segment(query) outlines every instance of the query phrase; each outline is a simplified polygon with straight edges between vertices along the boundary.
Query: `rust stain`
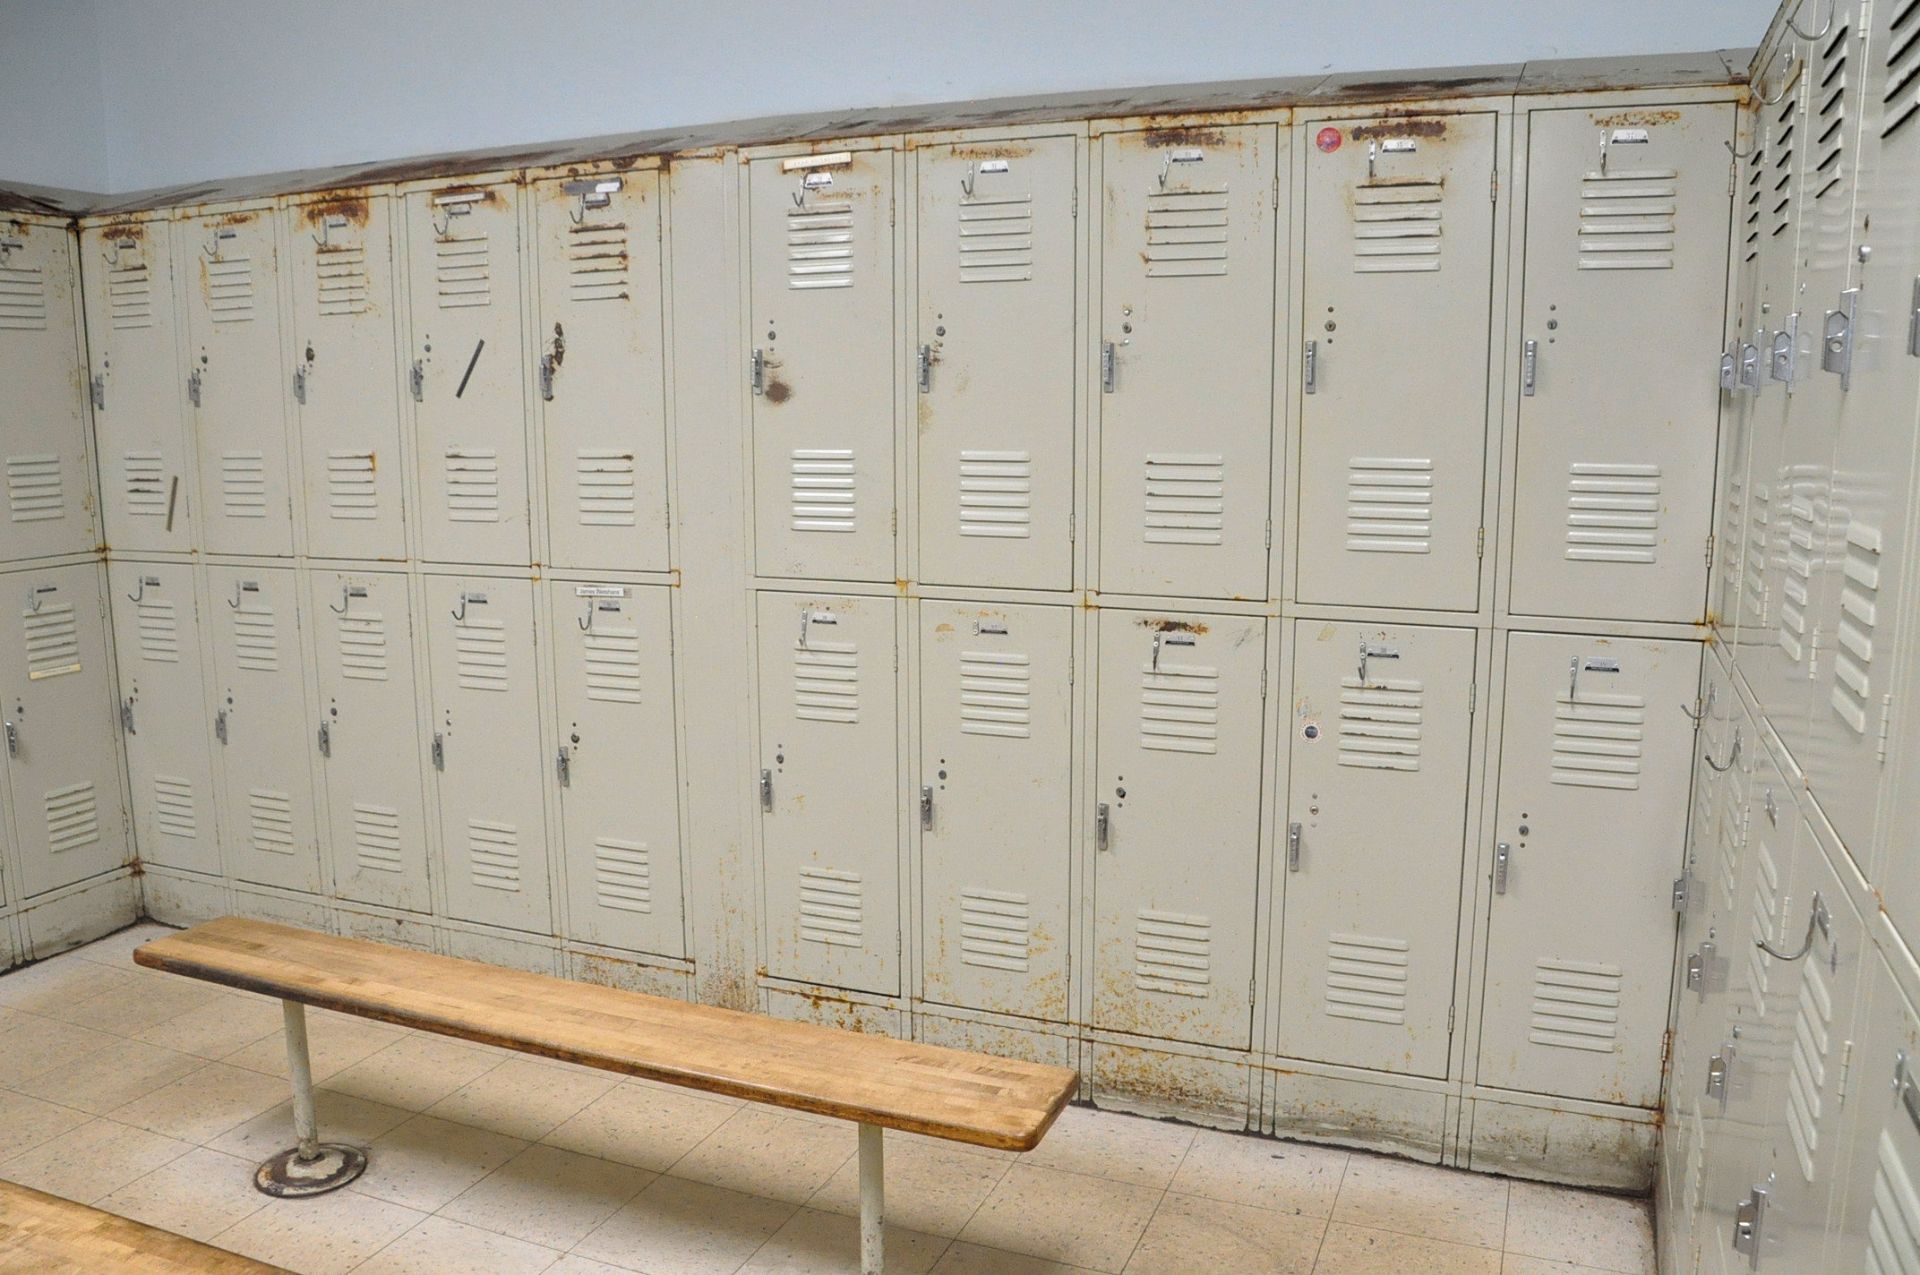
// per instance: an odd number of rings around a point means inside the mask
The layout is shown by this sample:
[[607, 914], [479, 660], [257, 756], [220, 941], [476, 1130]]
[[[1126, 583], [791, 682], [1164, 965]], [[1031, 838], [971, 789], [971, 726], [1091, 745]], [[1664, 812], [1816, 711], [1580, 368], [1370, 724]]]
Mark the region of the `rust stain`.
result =
[[1145, 617], [1138, 622], [1143, 628], [1164, 633], [1175, 632], [1184, 632], [1196, 635], [1204, 635], [1210, 631], [1206, 623], [1197, 621], [1181, 620], [1165, 617]]
[[1419, 79], [1384, 79], [1352, 82], [1338, 86], [1337, 97], [1348, 99], [1373, 96], [1415, 98], [1454, 95], [1467, 88], [1482, 88], [1491, 91], [1510, 91], [1511, 77], [1490, 77], [1473, 75]]
[[342, 217], [352, 226], [366, 227], [370, 214], [369, 200], [363, 195], [346, 195], [305, 205], [303, 211], [304, 218], [312, 225], [321, 225], [329, 217]]
[[1227, 142], [1227, 135], [1222, 128], [1215, 126], [1205, 127], [1181, 127], [1148, 130], [1141, 135], [1142, 142], [1148, 147], [1175, 146], [1224, 146]]
[[768, 380], [762, 395], [770, 402], [777, 405], [788, 401], [792, 396], [792, 388], [785, 382], [776, 378]]
[[1681, 113], [1676, 109], [1642, 110], [1623, 111], [1604, 115], [1589, 114], [1594, 125], [1605, 128], [1643, 126], [1654, 126], [1675, 123], [1681, 119]]
[[1030, 144], [1014, 143], [999, 143], [995, 144], [978, 144], [954, 146], [950, 152], [954, 158], [971, 160], [1005, 158], [1022, 158], [1032, 154], [1033, 148]]
[[1448, 122], [1442, 118], [1403, 118], [1358, 125], [1349, 130], [1350, 137], [1355, 140], [1367, 140], [1379, 138], [1400, 138], [1404, 137], [1441, 138], [1447, 136]]

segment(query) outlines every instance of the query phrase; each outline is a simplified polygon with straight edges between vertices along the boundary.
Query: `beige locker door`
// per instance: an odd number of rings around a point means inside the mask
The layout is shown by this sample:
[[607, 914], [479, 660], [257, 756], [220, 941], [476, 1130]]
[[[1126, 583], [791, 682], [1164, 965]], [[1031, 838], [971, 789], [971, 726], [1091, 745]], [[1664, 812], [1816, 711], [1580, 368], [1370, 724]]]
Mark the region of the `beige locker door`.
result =
[[1312, 602], [1465, 610], [1476, 607], [1487, 425], [1489, 325], [1491, 321], [1495, 118], [1493, 114], [1308, 122], [1305, 133], [1316, 141], [1306, 154], [1307, 209], [1302, 344], [1304, 366], [1298, 506], [1299, 599]]
[[551, 587], [558, 749], [554, 772], [560, 784], [563, 852], [567, 863], [569, 937], [626, 950], [679, 958], [685, 952], [669, 590], [661, 586], [597, 584], [557, 581]]
[[1265, 124], [1120, 133], [1104, 137], [1101, 329], [1099, 588], [1105, 592], [1248, 598], [1266, 597], [1274, 407], [1273, 376], [1277, 165], [1287, 137]]
[[893, 151], [867, 150], [752, 160], [749, 166], [750, 310], [756, 559], [760, 574], [882, 581], [894, 579], [895, 389], [900, 379], [894, 336]]
[[413, 192], [406, 197], [411, 324], [409, 383], [415, 401], [422, 555], [429, 561], [514, 564], [530, 562], [524, 354], [521, 309], [518, 190], [510, 183], [480, 187], [460, 186]]
[[920, 884], [922, 904], [923, 997], [938, 1003], [1060, 1021], [1067, 1013], [1072, 746], [1071, 741], [1072, 611], [1065, 607], [923, 601], [919, 604], [921, 745]]
[[1510, 610], [1525, 614], [1692, 622], [1703, 614], [1712, 505], [1730, 210], [1728, 182], [1735, 109], [1728, 103], [1617, 113], [1579, 108], [1532, 111], [1529, 116], [1522, 314], [1510, 378], [1520, 398]]
[[1100, 613], [1096, 790], [1094, 795], [1095, 867], [1094, 1025], [1104, 1029], [1240, 1049], [1250, 1045], [1262, 774], [1264, 619], [1108, 610]]
[[98, 543], [93, 524], [84, 379], [78, 342], [77, 270], [72, 233], [63, 226], [21, 219], [0, 219], [0, 385], [7, 386], [7, 423], [0, 435], [0, 461], [5, 471], [5, 521], [0, 526], [0, 562], [91, 550]]
[[1909, 1275], [1920, 1263], [1920, 1123], [1920, 1097], [1911, 1060], [1920, 1056], [1920, 1021], [1883, 955], [1871, 948], [1860, 953], [1865, 972], [1854, 1052], [1857, 1078], [1850, 1080], [1842, 1159], [1835, 1176], [1848, 1187], [1836, 1198], [1826, 1260], [1812, 1269]]
[[934, 146], [917, 151], [918, 177], [918, 579], [936, 583], [1065, 590], [1071, 586], [1075, 416], [1077, 147], [1071, 136]]
[[1676, 706], [1692, 706], [1699, 681], [1699, 644], [1517, 632], [1508, 639], [1505, 706], [1495, 825], [1496, 861], [1505, 846], [1506, 869], [1496, 866], [1491, 904], [1478, 1084], [1542, 1094], [1647, 1107], [1658, 1105], [1675, 936], [1671, 888], [1682, 870], [1693, 730]]
[[176, 241], [193, 283], [186, 287], [188, 330], [188, 399], [194, 411], [200, 484], [205, 500], [202, 537], [210, 552], [276, 556], [292, 555], [292, 535], [275, 222], [270, 210], [262, 209], [187, 218], [176, 225]]
[[1446, 1075], [1465, 827], [1476, 636], [1469, 630], [1300, 621], [1295, 626], [1291, 769], [1283, 844], [1284, 874], [1279, 1052], [1290, 1057], [1432, 1077]]
[[114, 728], [98, 566], [87, 564], [9, 575], [15, 636], [0, 645], [0, 709], [5, 715], [5, 767], [14, 819], [15, 847], [21, 868], [20, 893], [28, 897], [116, 868], [126, 859], [118, 755], [106, 742]]
[[414, 673], [414, 645], [406, 576], [391, 573], [317, 571], [311, 574], [309, 612], [314, 618], [319, 727], [315, 735], [324, 780], [329, 832], [328, 854], [336, 894], [347, 900], [423, 913], [431, 911], [425, 801], [426, 781]]
[[369, 195], [290, 206], [287, 213], [295, 365], [292, 380], [304, 476], [303, 489], [308, 554], [323, 558], [401, 559], [406, 555], [400, 437], [401, 412], [392, 238], [393, 202], [385, 195]]
[[538, 340], [534, 361], [546, 455], [547, 512], [553, 562], [559, 566], [662, 570], [668, 567], [665, 405], [665, 356], [660, 259], [661, 195], [656, 171], [634, 172], [539, 182], [532, 188], [537, 222]]
[[895, 606], [891, 599], [761, 593], [758, 599], [758, 622], [762, 859], [767, 973], [780, 977], [887, 995], [899, 994], [898, 826], [896, 745]]
[[214, 650], [216, 751], [223, 779], [223, 832], [231, 847], [229, 870], [241, 880], [309, 892], [319, 891], [321, 881], [309, 742], [313, 738], [305, 709], [297, 577], [290, 568], [208, 567], [207, 582]]
[[215, 807], [211, 724], [207, 714], [203, 662], [192, 566], [176, 563], [140, 563], [115, 560], [108, 564], [108, 583], [137, 853], [144, 862], [212, 874], [222, 871]]
[[185, 376], [176, 315], [174, 256], [167, 222], [159, 217], [84, 227], [81, 233], [82, 278], [105, 539], [116, 551], [187, 550], [195, 546], [190, 498], [194, 477], [183, 412]]
[[532, 585], [524, 579], [426, 576], [424, 628], [428, 644], [433, 711], [428, 753], [437, 765], [441, 855], [448, 914], [458, 919], [550, 934], [552, 925], [543, 805], [547, 759], [542, 757], [538, 730]]

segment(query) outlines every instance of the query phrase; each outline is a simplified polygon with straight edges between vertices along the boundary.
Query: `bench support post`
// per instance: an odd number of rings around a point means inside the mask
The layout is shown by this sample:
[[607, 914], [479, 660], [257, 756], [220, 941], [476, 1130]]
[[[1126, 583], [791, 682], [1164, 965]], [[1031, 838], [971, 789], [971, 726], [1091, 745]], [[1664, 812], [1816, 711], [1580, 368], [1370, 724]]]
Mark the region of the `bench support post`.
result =
[[858, 1167], [860, 1194], [861, 1275], [883, 1275], [884, 1177], [883, 1126], [860, 1122], [858, 1126]]
[[302, 1197], [326, 1193], [347, 1185], [363, 1173], [367, 1165], [366, 1152], [354, 1147], [319, 1142], [304, 1004], [283, 999], [284, 1026], [292, 1088], [292, 1110], [297, 1145], [260, 1164], [254, 1177], [257, 1190], [280, 1197]]

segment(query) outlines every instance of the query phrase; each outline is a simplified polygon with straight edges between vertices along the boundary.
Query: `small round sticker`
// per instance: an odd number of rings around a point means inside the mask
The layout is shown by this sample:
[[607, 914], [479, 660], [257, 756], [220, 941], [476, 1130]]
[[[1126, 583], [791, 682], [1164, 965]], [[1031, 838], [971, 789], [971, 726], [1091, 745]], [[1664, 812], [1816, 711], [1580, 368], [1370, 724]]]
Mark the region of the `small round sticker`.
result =
[[1316, 145], [1320, 151], [1330, 153], [1336, 150], [1341, 146], [1343, 139], [1341, 131], [1331, 126], [1320, 129], [1316, 137]]

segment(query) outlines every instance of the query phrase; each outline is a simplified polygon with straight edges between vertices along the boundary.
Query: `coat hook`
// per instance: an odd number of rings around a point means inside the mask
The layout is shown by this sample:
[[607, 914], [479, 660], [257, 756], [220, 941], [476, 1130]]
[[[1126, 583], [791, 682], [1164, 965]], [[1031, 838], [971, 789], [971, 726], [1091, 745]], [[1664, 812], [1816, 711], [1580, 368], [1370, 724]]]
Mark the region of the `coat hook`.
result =
[[1152, 647], [1151, 668], [1153, 672], [1158, 672], [1161, 651], [1164, 639], [1164, 633], [1156, 632], [1153, 639]]
[[1730, 769], [1737, 761], [1741, 753], [1743, 738], [1740, 728], [1737, 726], [1732, 747], [1724, 764], [1715, 762], [1709, 753], [1702, 753], [1703, 759], [1711, 769], [1718, 773], [1723, 773]]
[[464, 622], [466, 615], [468, 596], [466, 592], [462, 591], [459, 596], [459, 602], [458, 609], [452, 612], [453, 618], [458, 622]]
[[1825, 23], [1818, 32], [1810, 33], [1801, 30], [1796, 23], [1800, 8], [1804, 8], [1805, 0], [1801, 0], [1792, 13], [1787, 16], [1786, 25], [1796, 35], [1805, 40], [1814, 41], [1824, 38], [1832, 29], [1837, 12], [1837, 0], [1830, 0], [1828, 12]]
[[798, 208], [805, 208], [806, 189], [804, 185], [792, 195], [794, 207]]
[[450, 230], [452, 215], [450, 211], [437, 212], [433, 215], [432, 222], [437, 237], [445, 237]]
[[[1755, 939], [1755, 946], [1767, 954], [1781, 960], [1790, 962], [1799, 960], [1811, 950], [1816, 930], [1831, 939], [1831, 918], [1820, 892], [1815, 892], [1812, 899], [1810, 915], [1805, 936], [1799, 950], [1790, 953], [1775, 949], [1766, 939]], [[1830, 965], [1837, 964], [1837, 958]]]
[[594, 598], [589, 597], [586, 601], [586, 615], [577, 622], [582, 631], [591, 631], [593, 625], [595, 606]]
[[230, 609], [239, 610], [241, 603], [242, 584], [236, 580], [232, 599], [228, 603]]
[[971, 199], [974, 194], [974, 190], [976, 174], [976, 166], [973, 162], [968, 164], [966, 175], [961, 180], [961, 187], [966, 198]]
[[1161, 172], [1158, 177], [1158, 184], [1161, 189], [1165, 189], [1173, 160], [1173, 155], [1170, 150], [1165, 158]]
[[1570, 659], [1569, 674], [1569, 685], [1568, 698], [1569, 702], [1577, 702], [1577, 686], [1580, 669], [1580, 661], [1577, 655]]
[[1364, 637], [1359, 644], [1358, 681], [1363, 689], [1366, 685], [1367, 681], [1369, 649]]
[[37, 613], [41, 608], [42, 603], [40, 598], [38, 589], [30, 587], [27, 596], [27, 614]]
[[[1791, 72], [1777, 93], [1771, 97], [1766, 96], [1762, 89], [1757, 99], [1761, 105], [1770, 106], [1775, 105], [1782, 101], [1798, 80], [1805, 66], [1805, 58], [1797, 59]], [[1784, 54], [1791, 53], [1790, 49], [1783, 47], [1781, 51]], [[1761, 84], [1757, 78], [1754, 84], [1757, 90]]]
[[799, 648], [808, 649], [808, 634], [813, 615], [810, 609], [803, 609], [801, 616], [801, 621], [799, 639]]
[[336, 606], [329, 604], [329, 610], [338, 615], [345, 615], [350, 608], [350, 595], [348, 586], [343, 584], [340, 604]]
[[129, 601], [137, 603], [143, 599], [148, 577], [137, 577], [137, 592], [131, 593], [127, 595]]
[[1375, 181], [1375, 168], [1378, 151], [1378, 141], [1370, 140], [1368, 144], [1367, 160], [1368, 168], [1368, 182]]
[[103, 259], [109, 267], [118, 267], [120, 255], [123, 249], [134, 247], [134, 241], [130, 239], [114, 240], [111, 254], [102, 253]]

